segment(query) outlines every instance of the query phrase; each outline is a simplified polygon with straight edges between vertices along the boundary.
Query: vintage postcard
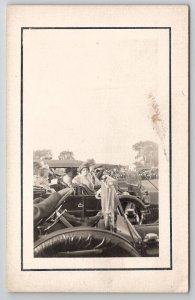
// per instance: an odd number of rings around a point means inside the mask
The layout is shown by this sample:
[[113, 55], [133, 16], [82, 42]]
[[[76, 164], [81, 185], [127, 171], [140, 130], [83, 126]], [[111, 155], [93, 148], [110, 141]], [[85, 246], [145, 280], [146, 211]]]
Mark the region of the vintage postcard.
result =
[[158, 6], [29, 6], [7, 6], [7, 173], [9, 184], [7, 191], [7, 285], [10, 292], [167, 292], [188, 292], [189, 280], [188, 276], [189, 260], [188, 244], [189, 236], [188, 213], [188, 75], [189, 7], [184, 5]]

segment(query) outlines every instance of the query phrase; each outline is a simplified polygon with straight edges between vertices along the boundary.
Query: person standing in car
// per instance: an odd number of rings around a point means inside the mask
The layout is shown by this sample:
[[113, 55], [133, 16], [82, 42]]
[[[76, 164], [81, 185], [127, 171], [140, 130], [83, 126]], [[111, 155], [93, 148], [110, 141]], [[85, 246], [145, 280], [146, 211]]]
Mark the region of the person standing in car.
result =
[[88, 176], [90, 180], [93, 184], [95, 188], [100, 188], [101, 184], [100, 180], [98, 179], [96, 175], [94, 169], [95, 171], [95, 165], [89, 165], [89, 172]]

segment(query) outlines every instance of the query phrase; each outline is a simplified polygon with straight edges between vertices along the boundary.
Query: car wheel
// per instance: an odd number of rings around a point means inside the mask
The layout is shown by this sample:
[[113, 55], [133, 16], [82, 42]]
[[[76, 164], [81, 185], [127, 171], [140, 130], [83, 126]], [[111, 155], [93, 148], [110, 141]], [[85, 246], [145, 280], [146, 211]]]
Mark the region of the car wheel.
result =
[[37, 257], [135, 257], [140, 256], [139, 252], [134, 248], [130, 242], [123, 237], [116, 233], [101, 229], [97, 228], [81, 227], [79, 228], [69, 228], [57, 231], [47, 235], [35, 242], [34, 249], [34, 256]]

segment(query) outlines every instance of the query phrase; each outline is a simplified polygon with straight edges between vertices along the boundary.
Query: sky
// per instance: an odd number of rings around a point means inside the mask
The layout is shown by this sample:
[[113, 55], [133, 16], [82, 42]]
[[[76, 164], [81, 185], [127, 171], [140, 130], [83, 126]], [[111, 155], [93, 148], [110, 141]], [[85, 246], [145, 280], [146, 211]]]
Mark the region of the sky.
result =
[[142, 141], [149, 140], [159, 143], [159, 139], [151, 121], [151, 109], [149, 101], [149, 95], [157, 96], [159, 92], [159, 78], [164, 80], [164, 73], [159, 77], [159, 68], [162, 49], [159, 45], [161, 38], [161, 32], [136, 30], [127, 31], [113, 30], [28, 30], [24, 34], [24, 126], [30, 128], [26, 136], [31, 139], [32, 150], [43, 149], [51, 149], [56, 159], [60, 151], [67, 150], [73, 151], [75, 159], [82, 160], [93, 158], [99, 163], [129, 164], [133, 162], [135, 154], [132, 148], [133, 144]]

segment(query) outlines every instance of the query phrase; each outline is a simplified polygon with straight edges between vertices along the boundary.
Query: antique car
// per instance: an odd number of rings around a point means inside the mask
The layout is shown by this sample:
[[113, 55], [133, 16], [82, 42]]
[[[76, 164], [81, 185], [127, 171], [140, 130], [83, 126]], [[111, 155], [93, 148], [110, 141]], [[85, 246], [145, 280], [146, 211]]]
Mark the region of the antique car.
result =
[[[118, 194], [111, 182], [105, 180], [101, 186], [101, 194], [90, 194], [85, 186], [78, 186], [73, 189], [69, 189], [67, 195], [63, 196], [59, 203], [50, 215], [40, 220], [34, 227], [34, 236], [35, 240], [34, 247], [34, 257], [129, 257], [143, 256], [147, 257], [159, 255], [158, 227], [158, 222], [151, 224], [142, 224], [142, 216], [147, 208], [145, 204], [140, 199], [135, 196], [130, 195]], [[124, 202], [135, 204], [139, 211], [139, 215], [135, 217], [133, 208], [131, 218], [128, 218], [124, 210]]]
[[50, 160], [46, 161], [46, 162], [50, 169], [51, 173], [49, 177], [50, 186], [54, 188], [55, 190], [61, 188], [63, 188], [63, 183], [62, 178], [68, 168], [69, 169], [73, 172], [72, 173], [73, 177], [77, 175], [77, 170], [80, 165], [81, 165], [82, 161], [66, 159], [62, 160]]
[[151, 170], [151, 179], [158, 179], [159, 175], [159, 171], [158, 167], [152, 167]]
[[143, 168], [138, 171], [140, 172], [138, 172], [142, 180], [152, 179], [151, 178], [151, 168]]
[[[125, 213], [131, 222], [135, 223], [142, 218], [142, 223], [145, 224], [153, 223], [158, 221], [158, 192], [154, 188], [148, 192], [146, 181], [141, 182], [139, 174], [134, 171], [126, 172], [125, 178], [117, 178], [118, 185], [117, 183], [118, 188], [117, 192], [119, 195], [124, 194], [130, 195], [136, 197], [142, 201], [146, 208], [144, 213], [140, 214], [139, 208], [133, 203], [128, 201], [128, 197], [120, 199], [123, 209]], [[73, 177], [77, 174], [77, 170], [82, 161], [74, 160], [49, 160], [45, 163], [47, 163], [49, 167], [52, 172], [49, 177], [50, 187], [57, 191], [65, 187], [63, 180], [64, 173], [67, 168], [72, 170]], [[46, 198], [48, 195], [46, 190], [38, 187], [34, 187], [34, 199], [40, 196]], [[111, 165], [107, 164], [102, 165], [98, 164], [97, 167], [109, 169], [109, 167], [116, 167], [115, 165]]]
[[133, 171], [129, 171], [126, 175], [126, 180], [124, 181], [118, 181], [118, 187], [120, 192], [123, 193], [128, 193], [133, 196], [137, 197], [139, 199], [144, 203], [147, 208], [144, 215], [142, 222], [143, 223], [147, 224], [157, 222], [159, 217], [158, 195], [158, 190], [156, 186], [150, 181], [146, 180], [147, 181], [141, 181], [141, 178], [137, 172]]

